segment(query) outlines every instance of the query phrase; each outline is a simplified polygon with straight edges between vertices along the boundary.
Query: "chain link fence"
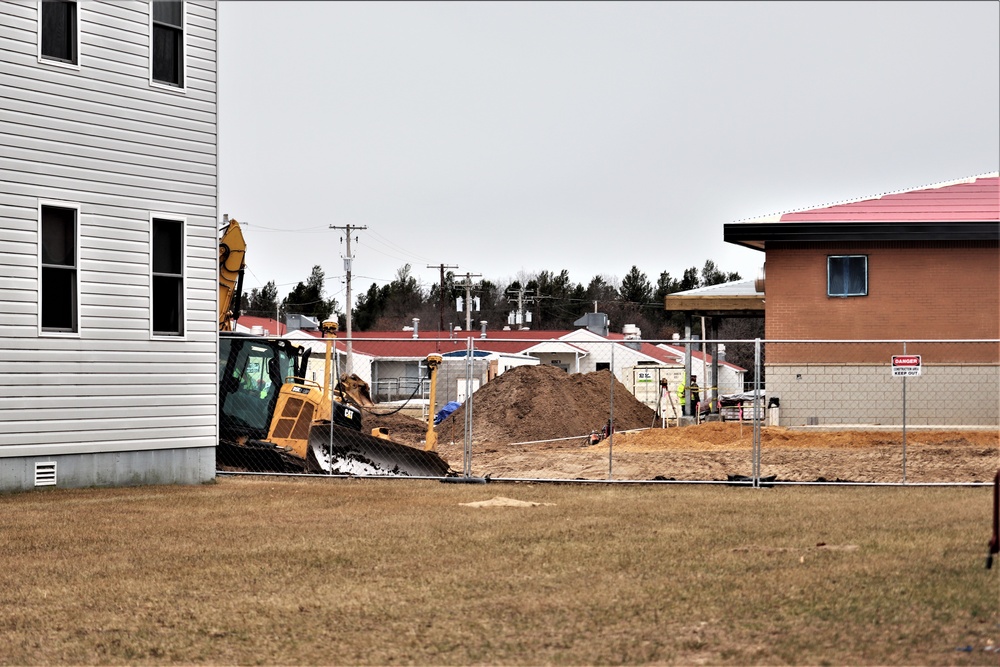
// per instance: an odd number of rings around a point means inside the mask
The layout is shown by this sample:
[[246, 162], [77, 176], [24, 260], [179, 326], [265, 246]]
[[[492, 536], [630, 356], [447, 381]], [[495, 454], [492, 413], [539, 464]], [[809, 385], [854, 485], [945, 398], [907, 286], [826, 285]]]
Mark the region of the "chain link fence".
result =
[[219, 473], [429, 477], [458, 481], [514, 480], [637, 483], [708, 483], [753, 486], [788, 484], [986, 484], [997, 471], [1000, 411], [1000, 340], [884, 341], [641, 340], [634, 336], [611, 340], [582, 331], [557, 339], [510, 336], [427, 338], [286, 339], [228, 336], [221, 338], [219, 363], [220, 437], [217, 457]]

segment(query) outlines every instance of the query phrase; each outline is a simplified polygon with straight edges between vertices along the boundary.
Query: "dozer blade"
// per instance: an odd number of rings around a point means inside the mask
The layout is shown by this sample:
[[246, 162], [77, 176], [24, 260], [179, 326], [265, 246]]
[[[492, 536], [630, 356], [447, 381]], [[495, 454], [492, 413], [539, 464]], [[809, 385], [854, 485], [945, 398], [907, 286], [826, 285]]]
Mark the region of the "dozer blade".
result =
[[425, 477], [444, 477], [449, 475], [451, 466], [437, 454], [373, 436], [336, 424], [314, 424], [310, 433], [310, 456], [324, 471], [342, 474], [361, 475], [399, 475]]

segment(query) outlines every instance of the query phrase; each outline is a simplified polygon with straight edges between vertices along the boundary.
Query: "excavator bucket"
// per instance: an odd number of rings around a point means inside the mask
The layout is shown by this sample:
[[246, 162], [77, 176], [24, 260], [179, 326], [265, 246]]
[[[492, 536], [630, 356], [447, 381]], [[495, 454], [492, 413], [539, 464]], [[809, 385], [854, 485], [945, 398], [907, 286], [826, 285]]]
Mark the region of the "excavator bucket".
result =
[[370, 393], [368, 384], [356, 374], [346, 375], [341, 376], [340, 382], [337, 387], [343, 397], [353, 403], [359, 408], [371, 407], [375, 405]]
[[422, 450], [361, 432], [336, 423], [317, 423], [311, 428], [309, 440], [310, 446], [309, 456], [319, 469], [336, 474], [367, 475], [399, 475], [419, 477], [445, 477], [451, 473], [449, 464], [434, 452]]

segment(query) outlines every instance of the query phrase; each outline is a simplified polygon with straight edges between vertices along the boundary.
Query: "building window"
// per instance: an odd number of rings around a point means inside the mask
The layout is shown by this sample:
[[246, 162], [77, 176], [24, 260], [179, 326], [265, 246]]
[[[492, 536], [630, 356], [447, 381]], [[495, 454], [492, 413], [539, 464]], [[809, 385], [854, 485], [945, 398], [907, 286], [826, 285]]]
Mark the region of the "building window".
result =
[[40, 300], [41, 326], [42, 332], [53, 332], [74, 333], [78, 331], [77, 227], [78, 209], [44, 204], [40, 206], [41, 229], [40, 256], [41, 272], [41, 295]]
[[77, 65], [78, 52], [77, 47], [78, 38], [77, 23], [77, 2], [58, 0], [43, 0], [40, 4], [40, 58]]
[[152, 327], [154, 335], [175, 336], [183, 335], [184, 313], [183, 293], [184, 289], [183, 261], [184, 253], [184, 225], [183, 221], [154, 218], [152, 222]]
[[853, 296], [866, 296], [868, 292], [867, 263], [867, 256], [861, 255], [853, 255], [849, 256], [828, 256], [828, 296], [844, 297]]
[[184, 86], [184, 3], [177, 1], [153, 1], [152, 6], [152, 77], [154, 81], [180, 87]]

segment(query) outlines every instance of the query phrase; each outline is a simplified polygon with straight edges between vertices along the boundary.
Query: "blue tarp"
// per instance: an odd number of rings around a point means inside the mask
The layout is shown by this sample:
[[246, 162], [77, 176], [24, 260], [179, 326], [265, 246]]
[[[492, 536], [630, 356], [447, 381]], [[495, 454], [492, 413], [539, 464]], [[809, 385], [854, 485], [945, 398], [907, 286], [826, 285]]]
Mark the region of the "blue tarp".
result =
[[456, 410], [461, 407], [461, 403], [452, 401], [446, 404], [435, 414], [434, 425], [437, 425], [449, 416]]

